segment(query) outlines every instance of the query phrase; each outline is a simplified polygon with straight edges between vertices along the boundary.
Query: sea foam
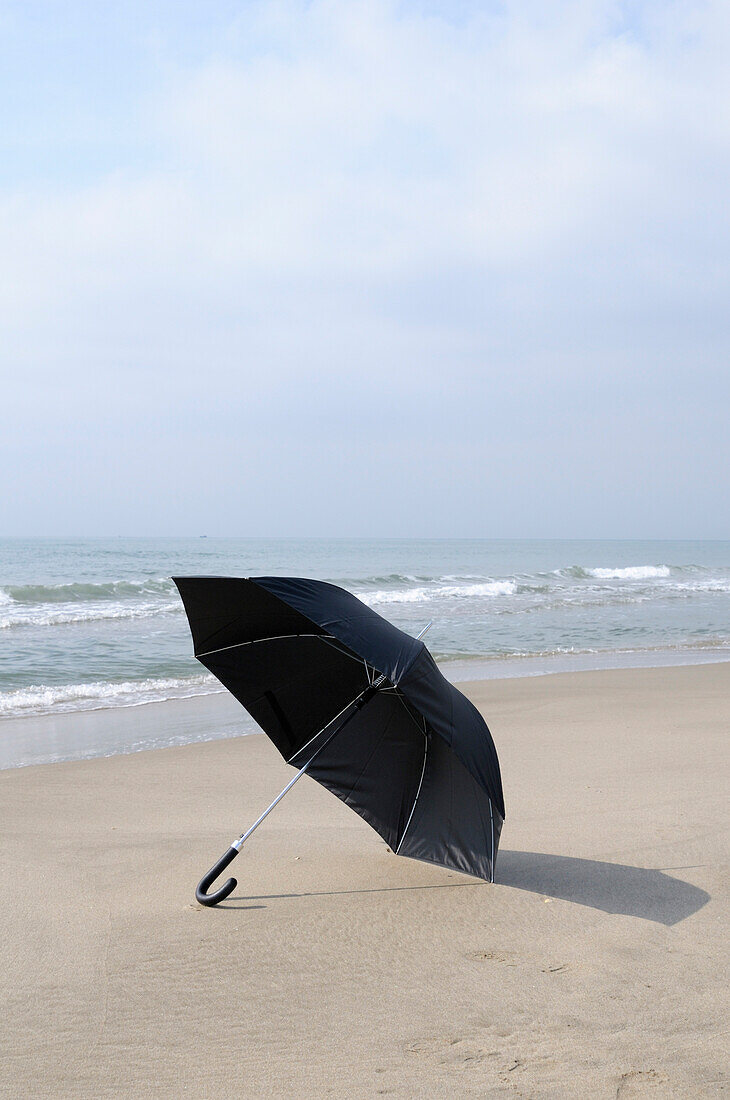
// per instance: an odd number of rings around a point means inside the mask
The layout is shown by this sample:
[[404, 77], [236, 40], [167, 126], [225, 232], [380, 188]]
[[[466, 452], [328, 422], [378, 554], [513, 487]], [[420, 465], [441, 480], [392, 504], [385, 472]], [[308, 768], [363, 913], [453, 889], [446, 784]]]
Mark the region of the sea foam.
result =
[[223, 690], [212, 675], [200, 675], [186, 678], [164, 678], [117, 682], [101, 681], [60, 685], [31, 685], [22, 689], [0, 693], [0, 716], [21, 716], [25, 714], [38, 715], [71, 711], [105, 709], [111, 707], [132, 706], [178, 698], [187, 698], [215, 693]]
[[421, 603], [439, 599], [507, 596], [512, 595], [517, 591], [517, 583], [512, 580], [489, 580], [481, 583], [461, 585], [445, 584], [388, 590], [378, 590], [374, 592], [357, 592], [358, 597], [369, 606], [396, 603]]
[[107, 620], [143, 618], [169, 613], [182, 613], [181, 602], [173, 597], [174, 587], [168, 578], [152, 578], [141, 582], [111, 581], [104, 583], [70, 583], [54, 585], [17, 585], [0, 588], [0, 629], [27, 626], [51, 626]]
[[670, 576], [670, 568], [664, 564], [659, 566], [634, 566], [615, 568], [590, 568], [585, 570], [586, 575], [603, 580], [613, 579], [624, 580], [639, 580], [659, 578], [665, 578]]

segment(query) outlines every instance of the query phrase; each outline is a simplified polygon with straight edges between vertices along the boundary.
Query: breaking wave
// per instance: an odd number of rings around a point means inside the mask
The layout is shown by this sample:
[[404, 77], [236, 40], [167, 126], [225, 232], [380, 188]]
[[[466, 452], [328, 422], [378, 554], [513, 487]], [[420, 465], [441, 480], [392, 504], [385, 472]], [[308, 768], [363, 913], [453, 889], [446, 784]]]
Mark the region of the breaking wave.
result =
[[419, 603], [428, 602], [435, 599], [510, 596], [517, 592], [517, 583], [513, 580], [491, 580], [480, 583], [465, 585], [450, 585], [438, 584], [413, 588], [406, 588], [358, 593], [359, 598], [370, 606], [397, 603]]
[[116, 600], [173, 594], [177, 591], [171, 579], [164, 577], [159, 577], [137, 582], [116, 580], [102, 583], [78, 582], [50, 585], [24, 585], [6, 586], [0, 590], [0, 594], [19, 604], [66, 603]]
[[172, 582], [165, 578], [156, 578], [141, 582], [115, 581], [104, 583], [73, 583], [54, 585], [34, 585], [6, 586], [0, 589], [0, 629], [25, 626], [51, 626], [99, 621], [145, 618], [166, 613], [181, 612], [181, 605]]
[[642, 580], [658, 578], [666, 578], [670, 576], [670, 568], [664, 564], [657, 566], [634, 566], [615, 568], [593, 568], [584, 570], [587, 576], [603, 580], [613, 579], [624, 580]]
[[60, 685], [33, 685], [13, 691], [0, 692], [0, 716], [13, 716], [18, 717], [29, 714], [38, 715], [71, 711], [104, 709], [112, 707], [132, 706], [178, 698], [187, 698], [215, 693], [224, 690], [210, 674], [186, 678], [164, 678], [117, 682], [101, 681]]
[[85, 609], [61, 605], [54, 610], [30, 607], [8, 612], [0, 605], [0, 623], [0, 630], [21, 626], [52, 626], [76, 623], [85, 623], [97, 621], [135, 619], [155, 617], [163, 613], [179, 612], [178, 605], [171, 603], [166, 605], [140, 605], [134, 606], [112, 605], [91, 609]]

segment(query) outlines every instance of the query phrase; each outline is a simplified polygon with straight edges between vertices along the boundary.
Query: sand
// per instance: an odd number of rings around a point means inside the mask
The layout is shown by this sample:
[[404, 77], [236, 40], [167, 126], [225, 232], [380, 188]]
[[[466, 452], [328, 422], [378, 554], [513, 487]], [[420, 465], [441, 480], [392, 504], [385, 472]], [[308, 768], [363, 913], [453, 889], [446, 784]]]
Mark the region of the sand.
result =
[[293, 774], [262, 735], [0, 773], [3, 856], [3, 1017], [0, 1041], [2, 1095], [44, 1097], [515, 1097], [723, 1096], [727, 1080], [728, 964], [727, 788], [730, 664], [701, 667], [588, 672], [464, 685], [490, 723], [502, 762], [507, 812], [495, 886], [393, 855], [357, 816], [305, 777], [260, 828], [234, 866], [240, 886], [222, 908], [201, 910], [192, 896], [198, 878]]

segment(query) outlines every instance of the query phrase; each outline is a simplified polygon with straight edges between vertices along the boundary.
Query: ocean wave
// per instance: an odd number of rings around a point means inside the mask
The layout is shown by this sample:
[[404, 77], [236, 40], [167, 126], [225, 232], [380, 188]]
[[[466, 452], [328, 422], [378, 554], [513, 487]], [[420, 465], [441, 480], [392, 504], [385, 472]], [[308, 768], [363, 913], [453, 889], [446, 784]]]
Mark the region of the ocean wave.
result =
[[453, 582], [453, 581], [468, 580], [474, 580], [481, 581], [488, 580], [488, 578], [481, 574], [445, 574], [439, 578], [439, 580]]
[[440, 585], [429, 587], [408, 588], [358, 593], [358, 597], [369, 606], [396, 603], [418, 603], [447, 598], [463, 598], [509, 596], [517, 592], [517, 583], [513, 580], [492, 580], [481, 583], [466, 585]]
[[325, 578], [326, 582], [352, 591], [362, 588], [387, 585], [400, 585], [412, 583], [426, 583], [432, 581], [433, 577], [429, 575], [420, 575], [400, 573], [390, 573], [361, 577], [347, 577]]
[[672, 567], [663, 564], [620, 567], [587, 567], [576, 565], [554, 570], [552, 575], [561, 578], [583, 580], [587, 579], [610, 580], [638, 580], [668, 578], [672, 572]]
[[425, 602], [433, 597], [433, 590], [422, 588], [383, 590], [372, 592], [363, 592], [357, 593], [358, 598], [364, 603], [369, 606], [393, 603], [416, 603]]
[[117, 580], [105, 582], [74, 582], [51, 585], [38, 584], [34, 585], [7, 585], [0, 589], [0, 600], [4, 603], [11, 601], [18, 604], [73, 603], [139, 598], [159, 595], [169, 595], [177, 591], [171, 579], [166, 577], [156, 577], [138, 581]]
[[17, 627], [38, 626], [50, 626], [85, 623], [98, 621], [136, 619], [154, 617], [164, 614], [181, 612], [180, 604], [175, 603], [164, 604], [133, 604], [129, 606], [118, 604], [87, 607], [73, 604], [67, 605], [60, 604], [52, 608], [6, 604], [0, 605], [0, 630]]
[[77, 582], [58, 584], [6, 585], [0, 589], [0, 629], [30, 626], [51, 626], [107, 620], [144, 618], [183, 610], [170, 577], [154, 577], [138, 581], [113, 580], [104, 582]]
[[118, 682], [100, 681], [62, 685], [32, 685], [25, 688], [7, 692], [0, 692], [0, 716], [12, 717], [140, 705], [145, 703], [217, 693], [223, 690], [213, 676], [202, 675], [188, 678], [165, 678]]
[[[721, 593], [730, 591], [730, 579], [716, 576], [704, 579], [683, 580], [673, 575], [681, 571], [667, 565], [606, 568], [573, 566], [550, 573], [521, 574], [501, 579], [473, 578], [473, 583], [443, 583], [456, 578], [441, 577], [426, 584], [354, 592], [368, 606], [395, 604], [418, 604], [441, 600], [519, 596], [521, 600], [501, 605], [501, 611], [544, 610], [556, 607], [589, 606], [643, 602], [654, 599], [684, 597], [697, 593]], [[565, 584], [566, 579], [593, 583]], [[649, 582], [642, 585], [630, 582]]]
[[670, 587], [680, 592], [730, 593], [730, 581], [726, 581], [719, 579], [709, 579], [705, 581], [685, 582], [676, 582]]
[[652, 566], [634, 566], [614, 568], [590, 568], [585, 570], [587, 576], [602, 580], [616, 579], [621, 580], [640, 580], [660, 578], [666, 578], [670, 576], [670, 567], [666, 565]]
[[486, 667], [511, 660], [531, 662], [536, 660], [578, 656], [600, 656], [606, 658], [633, 655], [643, 656], [652, 655], [699, 654], [717, 654], [720, 660], [726, 660], [730, 653], [730, 639], [717, 636], [701, 639], [689, 639], [678, 642], [653, 645], [597, 646], [575, 645], [557, 645], [552, 648], [523, 649], [506, 647], [491, 653], [464, 651], [441, 653], [433, 650], [433, 656], [444, 670], [464, 662], [475, 662]]

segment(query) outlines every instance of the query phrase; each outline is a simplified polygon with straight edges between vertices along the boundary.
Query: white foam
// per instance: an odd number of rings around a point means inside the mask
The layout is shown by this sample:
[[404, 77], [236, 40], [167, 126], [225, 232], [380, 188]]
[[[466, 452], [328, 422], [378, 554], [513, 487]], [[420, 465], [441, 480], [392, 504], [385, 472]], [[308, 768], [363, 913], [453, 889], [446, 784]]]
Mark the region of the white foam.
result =
[[510, 580], [495, 580], [479, 584], [445, 587], [439, 590], [440, 594], [448, 597], [455, 596], [463, 596], [467, 597], [476, 596], [496, 596], [513, 595], [517, 589], [517, 582]]
[[11, 717], [125, 706], [131, 706], [177, 698], [185, 698], [217, 692], [222, 690], [218, 682], [210, 674], [182, 679], [165, 678], [136, 681], [110, 682], [102, 681], [65, 685], [32, 685], [22, 689], [0, 693], [0, 716]]
[[415, 603], [424, 602], [433, 597], [433, 591], [425, 588], [381, 590], [368, 593], [358, 593], [358, 598], [368, 606], [393, 603]]
[[594, 568], [585, 570], [587, 575], [602, 580], [612, 579], [627, 580], [637, 580], [669, 577], [670, 571], [668, 566], [662, 565], [660, 566], [633, 566], [618, 568]]
[[506, 596], [513, 595], [517, 589], [516, 582], [511, 580], [491, 580], [479, 584], [463, 585], [440, 585], [436, 586], [385, 590], [358, 594], [359, 598], [369, 606], [382, 604], [401, 603], [418, 603], [447, 598], [465, 598]]
[[718, 579], [711, 579], [711, 580], [691, 582], [677, 583], [671, 587], [679, 591], [719, 593], [730, 593], [730, 581], [725, 581]]
[[178, 603], [142, 603], [126, 605], [120, 603], [91, 605], [63, 604], [32, 606], [20, 605], [9, 599], [0, 603], [4, 611], [0, 616], [0, 630], [21, 626], [50, 626], [106, 620], [147, 618], [166, 613], [183, 613]]

